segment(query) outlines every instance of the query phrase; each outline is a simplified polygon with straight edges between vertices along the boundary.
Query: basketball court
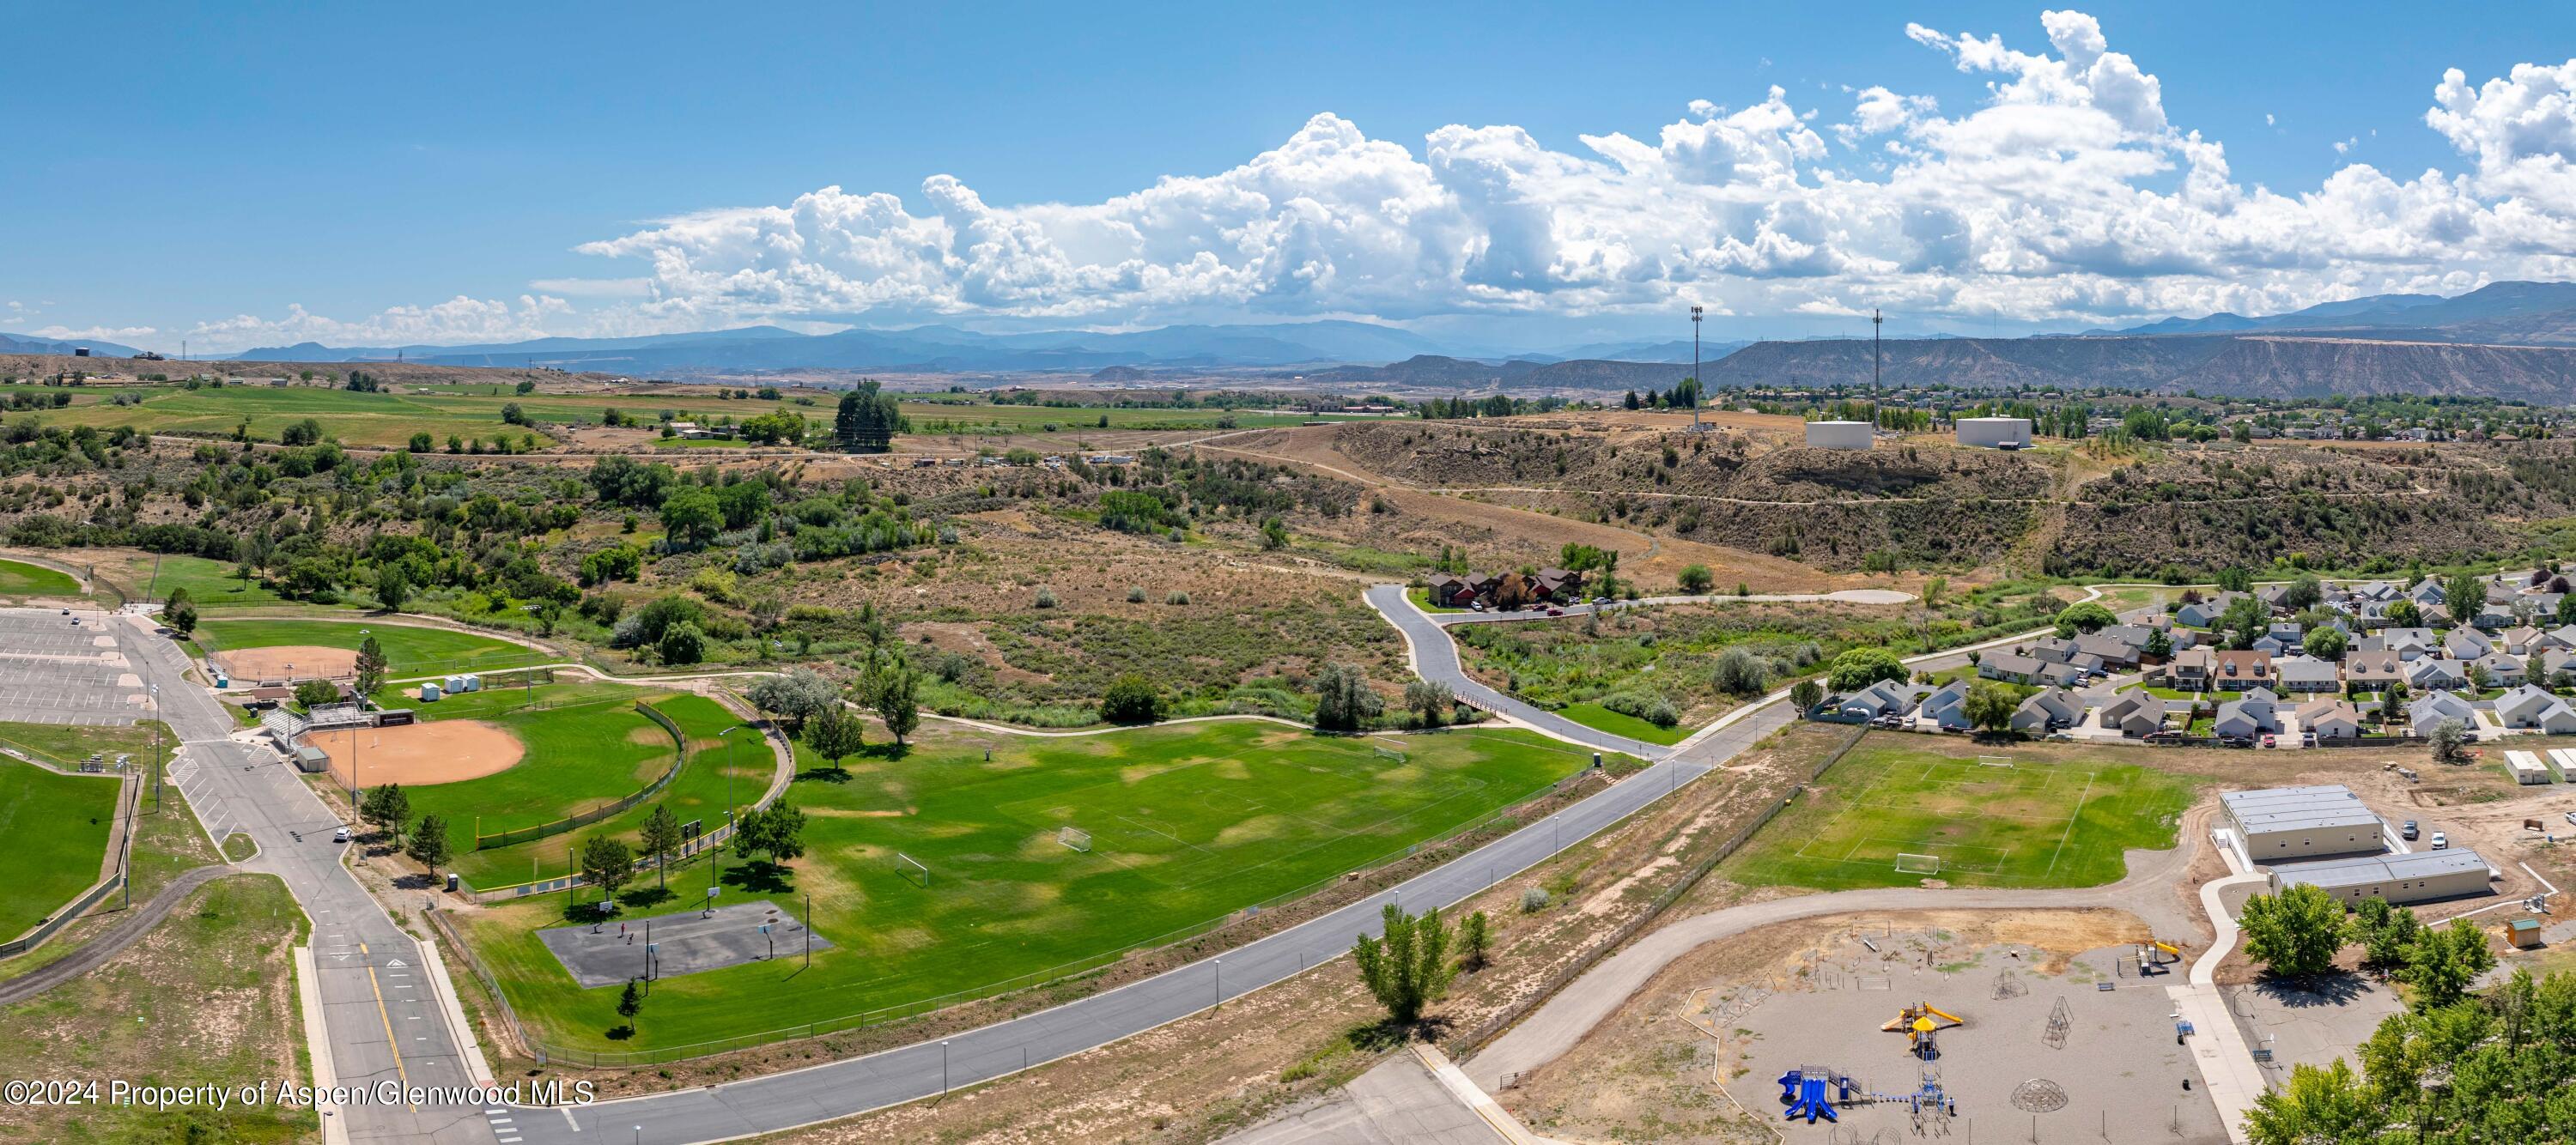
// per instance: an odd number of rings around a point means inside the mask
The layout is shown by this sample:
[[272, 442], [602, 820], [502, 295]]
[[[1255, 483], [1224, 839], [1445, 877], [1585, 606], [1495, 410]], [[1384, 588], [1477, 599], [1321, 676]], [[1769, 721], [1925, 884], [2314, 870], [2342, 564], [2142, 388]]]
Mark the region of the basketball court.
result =
[[[710, 916], [698, 910], [650, 917], [650, 943], [646, 936], [647, 919], [611, 919], [594, 924], [540, 930], [539, 937], [582, 988], [615, 985], [646, 974], [648, 954], [655, 978], [713, 970], [773, 958], [802, 960], [807, 938], [803, 920], [767, 900], [717, 907]], [[834, 945], [818, 933], [812, 937], [812, 949], [823, 952]]]
[[[499, 773], [519, 763], [526, 751], [522, 742], [498, 726], [474, 720], [443, 720], [396, 726], [306, 731], [302, 740], [328, 754], [332, 773], [343, 787], [359, 783], [370, 787], [391, 782], [411, 786], [457, 782]], [[353, 777], [353, 765], [363, 770]]]

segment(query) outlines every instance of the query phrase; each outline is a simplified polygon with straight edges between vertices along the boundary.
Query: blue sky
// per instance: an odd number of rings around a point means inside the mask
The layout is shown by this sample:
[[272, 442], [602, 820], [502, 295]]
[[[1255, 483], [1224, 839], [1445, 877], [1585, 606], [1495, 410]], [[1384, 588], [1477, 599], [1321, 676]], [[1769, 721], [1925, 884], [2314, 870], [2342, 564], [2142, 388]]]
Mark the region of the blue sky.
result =
[[[2130, 314], [2295, 305], [2379, 289], [2450, 289], [2565, 270], [2548, 256], [2573, 193], [2546, 187], [2569, 159], [2562, 80], [2511, 81], [2516, 64], [2560, 68], [2576, 38], [2576, 9], [2353, 4], [2330, 14], [2242, 3], [2082, 4], [2108, 47], [2153, 79], [2156, 116], [2102, 115], [2118, 97], [2014, 64], [1968, 67], [1960, 36], [2063, 62], [2037, 6], [1627, 5], [1607, 15], [1552, 5], [1482, 5], [1466, 18], [1411, 5], [1219, 5], [834, 7], [719, 15], [704, 5], [355, 6], [15, 5], [6, 117], [13, 169], [0, 194], [0, 330], [57, 330], [174, 349], [182, 336], [222, 349], [276, 339], [457, 341], [540, 333], [622, 333], [738, 324], [1100, 326], [1341, 316], [1575, 338], [1663, 329], [1678, 306], [1704, 298], [1730, 333], [1820, 333], [1876, 302], [1920, 329], [2073, 328]], [[2371, 245], [2311, 258], [2316, 234], [2442, 232], [2466, 211], [2494, 216], [2420, 249]], [[2183, 202], [2192, 133], [2220, 145], [2234, 202]], [[945, 174], [973, 192], [1001, 244], [975, 255], [966, 216], [931, 203], [923, 180]], [[2363, 163], [2389, 182], [2293, 219], [2257, 186], [2295, 203]], [[2450, 68], [2479, 96], [2448, 133], [2424, 121]], [[1888, 126], [1838, 137], [1871, 87], [1903, 99]], [[810, 216], [857, 210], [877, 191], [901, 202], [893, 223], [792, 218], [803, 195]], [[1212, 181], [1176, 203], [1117, 203], [1171, 175]], [[1282, 148], [1318, 162], [1281, 177], [1222, 178]], [[2176, 202], [2152, 234], [2127, 233], [2155, 204], [2100, 205], [2121, 188]], [[1723, 124], [1725, 163], [1668, 127]], [[1614, 158], [1586, 142], [1615, 132], [1665, 153]], [[1403, 149], [1429, 174], [1352, 154], [1360, 141]], [[1448, 126], [1518, 129], [1436, 147], [1426, 138]], [[2456, 201], [2405, 204], [2431, 168]], [[1778, 86], [1780, 115], [1732, 123]], [[1748, 141], [1776, 145], [1777, 170], [1746, 162]], [[2004, 102], [2033, 114], [1968, 122]], [[902, 249], [840, 258], [850, 242]]]

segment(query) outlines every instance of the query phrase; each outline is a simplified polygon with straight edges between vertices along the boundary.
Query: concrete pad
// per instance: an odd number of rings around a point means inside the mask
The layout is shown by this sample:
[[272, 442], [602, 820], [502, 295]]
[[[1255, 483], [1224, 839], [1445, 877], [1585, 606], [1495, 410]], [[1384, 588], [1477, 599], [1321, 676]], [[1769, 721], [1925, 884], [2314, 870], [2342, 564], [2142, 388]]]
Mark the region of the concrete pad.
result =
[[[765, 900], [719, 907], [710, 918], [695, 910], [640, 919], [617, 919], [598, 924], [561, 927], [539, 931], [539, 937], [583, 988], [621, 984], [646, 973], [649, 922], [653, 974], [659, 979], [768, 959], [773, 948], [778, 959], [802, 958], [807, 936], [802, 920]], [[814, 950], [832, 949], [833, 943], [816, 933], [812, 939]], [[767, 936], [759, 931], [764, 923], [772, 928]]]

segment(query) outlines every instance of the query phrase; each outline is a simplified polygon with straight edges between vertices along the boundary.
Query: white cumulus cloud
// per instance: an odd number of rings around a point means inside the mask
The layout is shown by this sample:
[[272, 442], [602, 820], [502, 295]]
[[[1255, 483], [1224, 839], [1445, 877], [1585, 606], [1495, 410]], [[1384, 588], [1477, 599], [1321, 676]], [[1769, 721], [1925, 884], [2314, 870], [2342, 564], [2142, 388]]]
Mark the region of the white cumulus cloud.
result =
[[2275, 311], [2378, 290], [2464, 290], [2494, 279], [2576, 277], [2576, 66], [2521, 65], [2473, 87], [2457, 68], [2439, 76], [2425, 120], [2472, 168], [2398, 175], [2350, 161], [2304, 191], [2244, 186], [2232, 177], [2224, 144], [2169, 118], [2162, 83], [2088, 13], [2046, 10], [2030, 33], [1947, 32], [1914, 23], [1903, 33], [1982, 85], [1970, 98], [1865, 85], [1804, 107], [1773, 85], [1748, 104], [1697, 100], [1655, 131], [1581, 134], [1578, 148], [1551, 147], [1515, 125], [1442, 126], [1411, 148], [1326, 111], [1273, 147], [1221, 172], [1172, 176], [1103, 202], [996, 205], [953, 176], [927, 178], [912, 195], [824, 186], [782, 204], [703, 210], [581, 245], [615, 277], [545, 281], [513, 303], [462, 298], [341, 323], [296, 309], [283, 319], [236, 318], [200, 327], [192, 336], [254, 341], [482, 341], [549, 333], [637, 333], [759, 321], [890, 324], [961, 317], [1098, 325], [1356, 314], [1396, 319], [1463, 314], [1590, 315], [1643, 312], [1691, 300], [1728, 314], [1849, 314], [1880, 306], [1926, 318], [2084, 323], [2170, 313]]

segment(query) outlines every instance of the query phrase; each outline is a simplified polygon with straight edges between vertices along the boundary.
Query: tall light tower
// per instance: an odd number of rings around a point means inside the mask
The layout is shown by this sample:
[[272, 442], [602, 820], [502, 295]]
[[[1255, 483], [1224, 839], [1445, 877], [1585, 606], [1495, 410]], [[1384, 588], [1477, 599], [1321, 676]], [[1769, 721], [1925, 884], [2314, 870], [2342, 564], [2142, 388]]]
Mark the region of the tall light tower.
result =
[[1701, 430], [1701, 424], [1699, 415], [1700, 399], [1705, 387], [1698, 377], [1701, 371], [1700, 350], [1700, 337], [1703, 309], [1701, 305], [1691, 305], [1690, 314], [1693, 325], [1693, 337], [1694, 353], [1692, 379], [1693, 422], [1691, 427], [1695, 433]]
[[1877, 422], [1881, 367], [1881, 341], [1880, 334], [1884, 320], [1882, 312], [1874, 307], [1873, 314], [1873, 376], [1872, 399], [1872, 423]]

